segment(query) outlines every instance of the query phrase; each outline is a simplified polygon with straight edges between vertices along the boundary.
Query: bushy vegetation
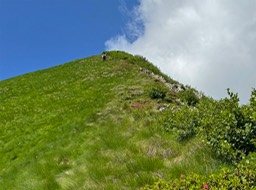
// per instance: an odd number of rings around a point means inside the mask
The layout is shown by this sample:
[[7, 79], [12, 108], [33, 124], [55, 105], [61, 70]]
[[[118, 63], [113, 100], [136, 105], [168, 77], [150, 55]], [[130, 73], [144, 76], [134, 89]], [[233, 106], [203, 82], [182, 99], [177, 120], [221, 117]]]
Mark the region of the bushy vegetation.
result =
[[197, 106], [195, 105], [199, 102], [200, 98], [196, 95], [195, 90], [191, 89], [193, 88], [189, 88], [186, 90], [184, 90], [178, 93], [179, 98], [184, 102], [186, 102], [188, 106]]
[[228, 89], [229, 98], [226, 98], [219, 101], [207, 98], [202, 98], [196, 107], [185, 106], [173, 108], [165, 112], [165, 116], [161, 122], [161, 126], [165, 131], [175, 133], [180, 141], [184, 141], [197, 135], [214, 151], [219, 158], [228, 163], [234, 165], [235, 169], [223, 169], [223, 171], [209, 176], [204, 176], [195, 174], [187, 176], [182, 175], [180, 179], [172, 180], [168, 182], [159, 179], [154, 185], [143, 188], [144, 190], [149, 189], [225, 189], [256, 189], [256, 140], [256, 91], [254, 88], [251, 95], [250, 104], [239, 106], [239, 99], [237, 94], [233, 93]]
[[235, 164], [239, 162], [243, 157], [256, 150], [254, 142], [256, 138], [256, 109], [255, 105], [256, 99], [256, 92], [254, 88], [251, 95], [250, 104], [241, 106], [239, 104], [239, 100], [238, 95], [233, 93], [228, 90], [229, 97], [219, 101], [212, 101], [206, 100], [199, 107], [201, 119], [200, 120], [200, 129], [202, 133], [206, 138], [207, 142], [216, 152], [219, 155], [223, 158]]
[[256, 90], [254, 89], [251, 96], [250, 104], [240, 106], [238, 95], [229, 91], [228, 92], [229, 98], [226, 98], [219, 101], [208, 98], [202, 98], [195, 108], [187, 105], [179, 107], [175, 107], [165, 112], [165, 116], [161, 125], [165, 130], [174, 132], [178, 135], [178, 139], [183, 140], [187, 139], [199, 134], [204, 140], [216, 153], [218, 155], [226, 161], [236, 164], [245, 156], [252, 152], [254, 152], [256, 148], [255, 144], [256, 134], [256, 109], [255, 104], [256, 98]]
[[162, 86], [158, 85], [160, 86], [156, 86], [152, 87], [149, 91], [149, 94], [150, 98], [155, 99], [164, 99], [166, 96], [167, 91], [168, 93], [168, 89], [166, 87]]
[[160, 121], [160, 127], [165, 131], [169, 133], [174, 133], [176, 137], [179, 142], [183, 142], [188, 140], [193, 137], [194, 137], [197, 131], [197, 127], [199, 126], [199, 111], [196, 109], [187, 105], [183, 105], [185, 106], [173, 107], [170, 109], [166, 110], [163, 114], [162, 121]]

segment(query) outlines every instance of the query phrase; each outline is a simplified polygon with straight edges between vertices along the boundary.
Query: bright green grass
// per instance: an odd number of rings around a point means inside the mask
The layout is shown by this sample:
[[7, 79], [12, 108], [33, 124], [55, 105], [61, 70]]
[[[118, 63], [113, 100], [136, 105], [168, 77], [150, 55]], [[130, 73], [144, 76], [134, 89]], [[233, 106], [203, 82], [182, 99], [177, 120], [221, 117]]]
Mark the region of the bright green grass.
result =
[[[151, 77], [140, 72], [139, 67], [124, 60], [114, 60], [102, 62], [100, 56], [94, 56], [89, 58], [79, 60], [49, 69], [28, 74], [0, 82], [0, 189], [8, 190], [17, 189], [33, 189], [40, 190], [53, 189], [136, 189], [145, 185], [153, 183], [156, 177], [165, 179], [179, 177], [179, 175], [194, 172], [207, 175], [218, 170], [222, 165], [219, 161], [214, 159], [211, 152], [201, 144], [199, 139], [193, 139], [185, 144], [180, 144], [170, 135], [157, 129], [157, 118], [161, 117], [161, 113], [153, 109], [159, 102], [148, 97], [147, 90], [153, 85], [158, 85]], [[134, 102], [141, 102], [149, 107], [134, 109], [129, 106]]]

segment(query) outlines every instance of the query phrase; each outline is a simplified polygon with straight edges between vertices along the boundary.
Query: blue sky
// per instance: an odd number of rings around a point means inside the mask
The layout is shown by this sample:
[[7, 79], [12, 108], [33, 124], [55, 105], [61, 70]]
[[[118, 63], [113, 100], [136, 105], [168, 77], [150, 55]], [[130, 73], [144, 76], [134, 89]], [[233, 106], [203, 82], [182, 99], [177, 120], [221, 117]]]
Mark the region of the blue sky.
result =
[[128, 9], [138, 4], [136, 0], [44, 0], [0, 0], [0, 80], [2, 80], [26, 73], [60, 64], [76, 59], [90, 56], [101, 53], [105, 48], [105, 42], [112, 37], [116, 35], [124, 32], [129, 17], [122, 10], [125, 3]]

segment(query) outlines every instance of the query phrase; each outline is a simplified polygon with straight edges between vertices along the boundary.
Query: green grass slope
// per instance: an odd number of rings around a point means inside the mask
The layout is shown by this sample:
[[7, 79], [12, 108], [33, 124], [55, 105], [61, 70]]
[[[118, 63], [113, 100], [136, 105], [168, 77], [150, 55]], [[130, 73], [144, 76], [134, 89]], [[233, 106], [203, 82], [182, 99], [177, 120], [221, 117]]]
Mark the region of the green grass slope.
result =
[[207, 175], [216, 171], [222, 166], [221, 162], [213, 158], [212, 153], [201, 143], [200, 139], [193, 138], [185, 143], [178, 142], [175, 137], [160, 130], [157, 126], [161, 113], [157, 108], [178, 104], [175, 100], [177, 93], [169, 89], [169, 100], [150, 98], [149, 93], [152, 87], [166, 88], [161, 80], [157, 80], [149, 71], [161, 76], [174, 85], [178, 83], [161, 74], [159, 70], [142, 58], [137, 56], [132, 56], [123, 52], [109, 52], [108, 60], [103, 62], [100, 55], [78, 60], [48, 69], [31, 73], [0, 82], [0, 189], [37, 189], [137, 189], [147, 184], [152, 184], [156, 178], [168, 179], [178, 177], [182, 174], [188, 174], [194, 172], [200, 174]]

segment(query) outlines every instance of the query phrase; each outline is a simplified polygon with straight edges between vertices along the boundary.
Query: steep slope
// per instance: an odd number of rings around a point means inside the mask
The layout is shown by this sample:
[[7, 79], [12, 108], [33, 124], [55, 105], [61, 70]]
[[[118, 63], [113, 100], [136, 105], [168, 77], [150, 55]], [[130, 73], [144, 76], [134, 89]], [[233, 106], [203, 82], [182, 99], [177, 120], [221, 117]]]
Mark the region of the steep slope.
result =
[[[157, 126], [160, 115], [159, 109], [182, 102], [178, 98], [178, 89], [183, 86], [165, 76], [156, 68], [141, 57], [133, 56], [123, 52], [108, 52], [108, 60], [103, 62], [99, 55], [67, 63], [56, 67], [28, 74], [0, 82], [0, 103], [0, 189], [134, 189], [152, 183], [155, 177], [167, 178], [168, 176], [176, 177], [183, 173], [195, 172], [208, 174], [218, 169], [221, 163], [212, 158], [210, 151], [202, 145], [198, 139], [193, 139], [184, 144], [179, 143], [172, 135], [164, 133]], [[149, 95], [152, 89], [167, 89], [169, 96], [164, 98], [155, 98]]]

